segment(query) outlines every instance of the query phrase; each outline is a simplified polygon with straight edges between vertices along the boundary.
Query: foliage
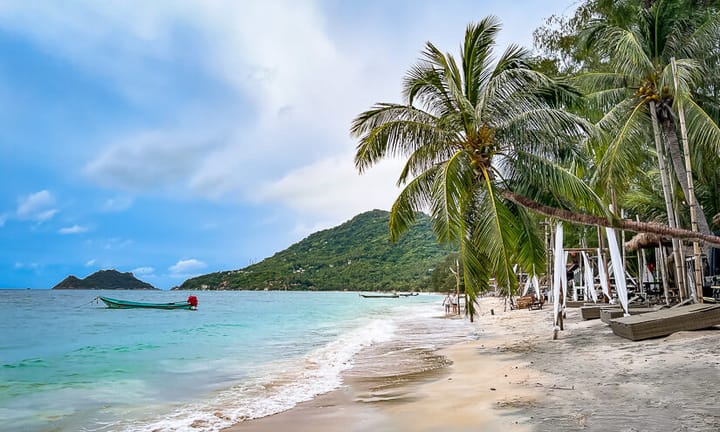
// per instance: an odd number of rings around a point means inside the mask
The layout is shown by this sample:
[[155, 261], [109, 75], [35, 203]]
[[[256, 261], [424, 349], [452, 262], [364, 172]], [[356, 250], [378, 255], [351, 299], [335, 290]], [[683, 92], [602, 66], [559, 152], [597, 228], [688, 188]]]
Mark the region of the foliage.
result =
[[332, 290], [379, 290], [436, 291], [435, 287], [429, 285], [435, 268], [452, 250], [435, 242], [431, 231], [429, 217], [420, 214], [411, 234], [393, 244], [388, 237], [389, 212], [374, 210], [359, 215], [337, 227], [315, 233], [286, 249], [260, 262], [238, 270], [219, 272], [188, 279], [178, 289], [213, 289]]
[[[652, 193], [644, 198], [638, 194], [651, 191], [646, 188], [652, 179], [643, 179], [647, 175], [657, 175], [657, 164], [653, 146], [653, 133], [650, 125], [649, 102], [653, 101], [672, 155], [673, 169], [682, 189], [675, 196], [676, 203], [684, 203], [686, 190], [685, 169], [678, 156], [677, 133], [677, 100], [683, 100], [688, 121], [697, 198], [708, 217], [718, 212], [720, 173], [718, 169], [718, 129], [720, 94], [720, 48], [717, 44], [719, 1], [707, 0], [586, 0], [581, 3], [570, 18], [553, 16], [534, 33], [536, 49], [541, 53], [534, 62], [546, 71], [568, 75], [586, 91], [587, 101], [581, 112], [604, 130], [604, 138], [593, 147], [592, 181], [599, 191], [616, 191], [621, 202], [661, 200], [653, 208], [662, 207], [663, 196]], [[680, 76], [680, 88], [675, 90], [670, 71], [669, 62], [671, 57], [676, 57]], [[642, 212], [642, 206], [634, 206], [640, 216], [655, 216], [651, 220], [665, 221], [657, 212]], [[680, 214], [681, 226], [689, 226], [687, 214]], [[631, 195], [627, 199], [622, 196], [625, 191]]]
[[569, 170], [562, 167], [582, 158], [579, 144], [591, 127], [587, 122], [561, 108], [578, 96], [567, 83], [555, 80], [531, 68], [529, 51], [512, 44], [496, 58], [494, 51], [500, 24], [496, 18], [488, 17], [467, 27], [459, 58], [442, 51], [428, 41], [418, 63], [407, 71], [404, 80], [404, 100], [400, 103], [379, 103], [356, 117], [350, 130], [359, 140], [354, 161], [361, 173], [385, 157], [403, 157], [408, 161], [397, 182], [404, 187], [391, 210], [390, 235], [395, 239], [408, 230], [418, 211], [429, 211], [437, 240], [458, 245], [463, 266], [464, 284], [472, 304], [478, 293], [488, 289], [491, 276], [506, 292], [516, 292], [518, 285], [512, 268], [517, 263], [527, 272], [544, 268], [544, 245], [535, 219], [525, 208], [505, 196], [509, 191], [548, 202], [561, 208], [580, 207], [594, 214], [602, 214], [605, 208], [596, 195]]
[[[698, 2], [677, 0], [650, 2], [625, 1], [625, 5], [634, 5], [634, 13], [615, 22], [592, 18], [587, 29], [581, 32], [583, 45], [604, 59], [595, 69], [578, 75], [576, 80], [587, 93], [588, 106], [600, 114], [598, 125], [602, 132], [602, 139], [595, 148], [597, 167], [595, 179], [602, 190], [613, 190], [619, 193], [627, 191], [635, 181], [647, 174], [643, 161], [649, 159], [648, 143], [656, 141], [656, 147], [666, 151], [681, 190], [680, 200], [686, 200], [689, 188], [679, 136], [678, 108], [681, 104], [688, 119], [688, 134], [691, 146], [695, 151], [695, 166], [707, 159], [716, 159], [720, 145], [720, 130], [704, 110], [695, 102], [694, 97], [702, 87], [708, 53], [717, 52], [717, 41], [720, 36], [720, 14], [704, 5], [698, 6]], [[698, 205], [697, 210], [700, 231], [708, 233], [706, 216]], [[674, 58], [676, 63], [679, 86], [675, 85], [671, 62]], [[653, 127], [660, 127], [663, 132], [653, 137]]]

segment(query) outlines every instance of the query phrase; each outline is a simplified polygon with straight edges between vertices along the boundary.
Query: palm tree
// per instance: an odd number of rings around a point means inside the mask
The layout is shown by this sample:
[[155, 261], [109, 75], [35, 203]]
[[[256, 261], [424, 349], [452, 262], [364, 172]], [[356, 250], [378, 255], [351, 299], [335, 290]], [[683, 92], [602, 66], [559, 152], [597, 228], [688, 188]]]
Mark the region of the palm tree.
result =
[[[680, 127], [685, 138], [684, 112], [688, 114], [692, 128], [687, 135], [691, 135], [695, 145], [715, 159], [720, 148], [720, 130], [710, 117], [692, 98], [692, 90], [702, 83], [702, 64], [699, 60], [714, 48], [719, 35], [720, 23], [718, 14], [694, 13], [684, 1], [661, 1], [638, 4], [637, 19], [626, 21], [621, 25], [596, 22], [587, 35], [588, 45], [593, 47], [600, 56], [606, 58], [610, 73], [595, 72], [582, 75], [580, 79], [590, 91], [589, 98], [595, 106], [606, 112], [597, 124], [605, 133], [606, 144], [598, 170], [598, 181], [608, 189], [624, 179], [625, 186], [638, 174], [638, 159], [647, 141], [654, 141], [669, 226], [679, 227], [671, 195], [671, 171], [665, 167], [665, 152], [667, 151], [677, 181], [681, 187], [682, 197], [689, 205], [693, 230], [710, 234], [707, 218], [695, 196], [690, 162], [685, 160], [678, 139], [678, 112], [682, 121]], [[673, 251], [677, 274], [682, 274], [679, 256], [679, 241], [673, 240]], [[696, 242], [696, 257], [700, 253]]]
[[562, 109], [560, 104], [570, 102], [574, 95], [571, 89], [529, 68], [529, 51], [514, 45], [509, 46], [495, 62], [493, 52], [500, 23], [495, 17], [488, 17], [467, 27], [459, 64], [453, 55], [443, 53], [430, 42], [426, 44], [421, 60], [406, 73], [403, 89], [404, 103], [379, 103], [356, 117], [350, 132], [359, 139], [355, 160], [356, 168], [362, 172], [385, 157], [402, 157], [408, 159], [397, 183], [404, 187], [391, 209], [390, 233], [393, 240], [412, 225], [418, 211], [429, 211], [439, 241], [454, 242], [459, 246], [471, 319], [477, 293], [487, 289], [489, 278], [494, 275], [499, 285], [511, 293], [518, 287], [512, 268], [516, 262], [527, 274], [544, 267], [544, 246], [536, 220], [518, 200], [541, 201], [554, 209], [583, 208], [591, 214], [602, 215], [605, 207], [592, 190], [561, 164], [581, 163], [580, 141], [592, 127], [587, 122]]
[[[677, 181], [680, 185], [684, 197], [688, 197], [692, 186], [689, 182], [682, 151], [678, 140], [677, 107], [681, 102], [688, 117], [688, 133], [691, 143], [701, 151], [705, 158], [717, 158], [720, 151], [720, 129], [712, 119], [694, 100], [693, 94], [700, 86], [703, 76], [702, 59], [706, 54], [717, 50], [717, 41], [720, 36], [720, 16], [716, 13], [700, 13], [685, 1], [659, 1], [638, 3], [637, 20], [626, 20], [622, 26], [596, 22], [585, 35], [587, 47], [606, 59], [607, 71], [600, 70], [580, 75], [577, 82], [588, 91], [587, 97], [593, 106], [605, 114], [597, 124], [606, 135], [606, 142], [599, 165], [597, 181], [606, 190], [612, 182], [616, 187], [619, 179], [625, 179], [625, 185], [642, 172], [637, 171], [648, 141], [655, 142], [657, 156], [662, 176], [666, 176], [666, 200], [670, 198], [670, 175], [663, 167], [663, 154], [667, 151]], [[703, 233], [710, 233], [706, 215], [698, 203], [694, 202], [699, 230]], [[671, 60], [675, 58], [680, 85], [675, 87]], [[668, 210], [668, 220], [672, 220], [672, 211]], [[668, 202], [669, 210], [673, 204]]]

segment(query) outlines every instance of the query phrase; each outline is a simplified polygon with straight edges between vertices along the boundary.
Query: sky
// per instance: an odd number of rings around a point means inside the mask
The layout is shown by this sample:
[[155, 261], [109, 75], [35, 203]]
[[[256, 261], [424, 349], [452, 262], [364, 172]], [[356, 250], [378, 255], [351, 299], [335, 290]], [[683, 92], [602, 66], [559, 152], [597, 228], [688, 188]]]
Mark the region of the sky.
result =
[[126, 272], [165, 290], [192, 276], [244, 267], [274, 254], [316, 231], [333, 227], [366, 210], [391, 208], [402, 162], [388, 159], [359, 176], [352, 162], [357, 141], [348, 134], [352, 118], [377, 102], [400, 102], [403, 74], [417, 61], [426, 41], [431, 41], [442, 50], [457, 54], [467, 23], [495, 14], [504, 26], [498, 40], [498, 53], [511, 43], [532, 48], [532, 32], [552, 14], [571, 15], [576, 0], [514, 1], [432, 0], [265, 0], [220, 0], [131, 2], [78, 0], [74, 2], [2, 0], [0, 8], [0, 288], [50, 288], [70, 274], [83, 278], [102, 268]]

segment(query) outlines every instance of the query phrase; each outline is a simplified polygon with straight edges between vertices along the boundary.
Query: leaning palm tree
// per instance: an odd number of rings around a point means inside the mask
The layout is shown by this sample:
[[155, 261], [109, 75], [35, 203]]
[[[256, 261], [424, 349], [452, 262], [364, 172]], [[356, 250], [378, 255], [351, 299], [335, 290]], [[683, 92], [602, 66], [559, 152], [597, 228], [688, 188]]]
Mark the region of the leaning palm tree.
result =
[[495, 61], [493, 51], [500, 24], [496, 18], [489, 17], [467, 27], [459, 63], [452, 54], [445, 54], [428, 41], [418, 63], [406, 73], [403, 89], [404, 103], [379, 103], [356, 117], [350, 132], [360, 139], [354, 161], [360, 173], [387, 156], [408, 159], [397, 183], [404, 187], [391, 209], [390, 233], [393, 240], [412, 225], [418, 211], [429, 211], [438, 240], [458, 244], [462, 261], [464, 284], [470, 300], [468, 311], [472, 319], [477, 294], [486, 289], [491, 275], [510, 294], [518, 287], [513, 268], [516, 263], [528, 274], [544, 267], [544, 247], [536, 220], [517, 199], [541, 202], [555, 208], [581, 207], [590, 213], [603, 215], [604, 207], [596, 194], [563, 165], [582, 164], [579, 144], [591, 128], [587, 122], [561, 109], [561, 104], [573, 100], [572, 90], [529, 68], [529, 51], [511, 44]]

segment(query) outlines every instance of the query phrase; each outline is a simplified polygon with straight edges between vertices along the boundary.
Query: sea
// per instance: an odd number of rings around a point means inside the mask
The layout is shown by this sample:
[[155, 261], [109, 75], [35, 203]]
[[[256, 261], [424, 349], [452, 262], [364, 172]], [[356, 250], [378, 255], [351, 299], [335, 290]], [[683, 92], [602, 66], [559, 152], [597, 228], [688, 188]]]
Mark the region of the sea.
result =
[[[445, 319], [441, 296], [423, 294], [411, 297], [366, 299], [353, 292], [232, 291], [114, 291], [0, 290], [0, 431], [216, 431], [239, 422], [278, 413], [344, 385], [343, 377], [352, 372], [402, 371], [412, 373], [446, 366], [436, 351], [448, 345], [478, 337], [465, 319]], [[199, 310], [109, 309], [96, 298], [100, 295], [132, 301], [168, 302], [185, 300], [189, 294], [198, 296]]]

